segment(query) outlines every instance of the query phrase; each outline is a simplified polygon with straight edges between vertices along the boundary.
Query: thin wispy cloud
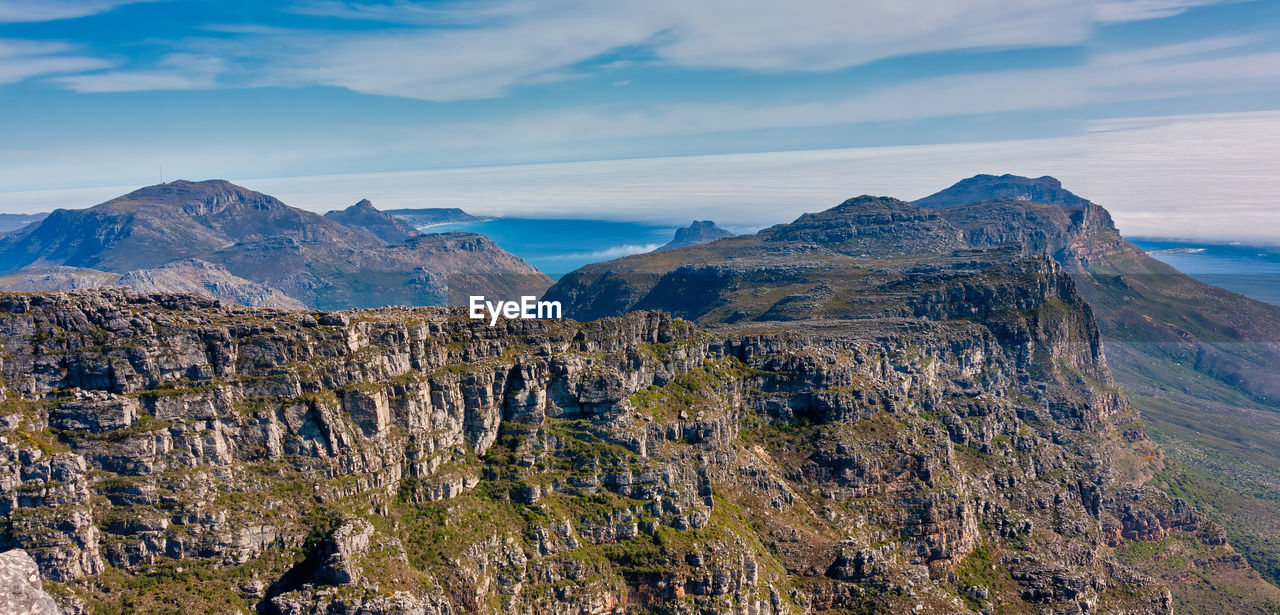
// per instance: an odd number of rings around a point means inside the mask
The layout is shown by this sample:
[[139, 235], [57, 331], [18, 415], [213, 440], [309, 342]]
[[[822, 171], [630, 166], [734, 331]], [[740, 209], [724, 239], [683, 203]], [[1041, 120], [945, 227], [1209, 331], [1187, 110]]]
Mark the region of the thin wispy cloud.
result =
[[1097, 20], [1102, 23], [1118, 23], [1172, 17], [1183, 13], [1192, 8], [1248, 0], [1104, 0], [1096, 4], [1095, 13]]
[[73, 73], [104, 68], [112, 65], [108, 61], [75, 53], [75, 46], [60, 42], [0, 39], [0, 85], [14, 83], [38, 76]]
[[56, 81], [77, 92], [88, 93], [100, 93], [163, 90], [193, 90], [210, 89], [216, 86], [218, 76], [225, 71], [225, 62], [218, 58], [188, 54], [170, 54], [160, 61], [156, 69], [140, 71], [109, 71], [57, 77]]
[[9, 23], [24, 23], [54, 21], [90, 16], [110, 11], [120, 6], [159, 0], [0, 0], [0, 24]]
[[[387, 28], [294, 29], [251, 24], [219, 24], [211, 29], [241, 37], [232, 40], [187, 38], [173, 53], [207, 56], [240, 67], [240, 83], [163, 78], [164, 68], [112, 73], [111, 77], [142, 87], [186, 89], [196, 86], [329, 85], [363, 93], [439, 101], [491, 98], [507, 95], [512, 87], [572, 79], [584, 63], [622, 48], [640, 50], [652, 62], [686, 70], [740, 70], [764, 73], [834, 71], [894, 57], [961, 50], [1079, 45], [1087, 41], [1097, 19], [1113, 22], [1164, 17], [1210, 1], [1138, 0], [1093, 4], [1076, 0], [920, 0], [908, 4], [872, 0], [800, 0], [786, 4], [763, 0], [691, 3], [677, 0], [623, 0], [605, 3], [582, 0], [494, 0], [481, 2], [422, 3], [399, 1], [383, 4], [319, 2], [291, 6], [292, 12], [344, 21], [383, 22]], [[60, 81], [81, 91], [109, 91], [98, 79]], [[80, 11], [105, 10], [121, 2], [73, 2]]]

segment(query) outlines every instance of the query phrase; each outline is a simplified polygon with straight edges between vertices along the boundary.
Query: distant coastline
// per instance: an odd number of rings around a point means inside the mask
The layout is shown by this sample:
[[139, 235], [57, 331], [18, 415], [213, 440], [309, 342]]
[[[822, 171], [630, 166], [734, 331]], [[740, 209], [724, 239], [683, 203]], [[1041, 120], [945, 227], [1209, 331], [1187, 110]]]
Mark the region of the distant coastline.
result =
[[1273, 246], [1189, 242], [1185, 240], [1146, 238], [1137, 238], [1130, 241], [1154, 258], [1161, 261], [1198, 280], [1264, 302], [1280, 305], [1280, 248]]
[[1179, 248], [1171, 248], [1147, 251], [1146, 253], [1150, 255], [1163, 254], [1191, 254], [1205, 252], [1207, 248], [1200, 248], [1183, 247]]

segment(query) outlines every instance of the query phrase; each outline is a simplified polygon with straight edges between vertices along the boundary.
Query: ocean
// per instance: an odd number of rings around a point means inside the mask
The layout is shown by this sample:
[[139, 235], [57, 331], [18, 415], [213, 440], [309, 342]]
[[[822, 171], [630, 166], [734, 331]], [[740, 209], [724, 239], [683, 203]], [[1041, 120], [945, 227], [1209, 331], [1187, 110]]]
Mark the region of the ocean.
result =
[[489, 237], [505, 250], [521, 258], [555, 279], [584, 265], [650, 251], [670, 242], [676, 230], [675, 226], [661, 226], [638, 223], [577, 219], [496, 218], [485, 221], [438, 225], [422, 228], [423, 232], [433, 233], [454, 231], [479, 233]]
[[1153, 257], [1172, 266], [1198, 280], [1265, 302], [1280, 305], [1280, 247], [1253, 246], [1237, 244], [1213, 244], [1178, 241], [1174, 240], [1141, 238], [1129, 240], [1147, 252]]

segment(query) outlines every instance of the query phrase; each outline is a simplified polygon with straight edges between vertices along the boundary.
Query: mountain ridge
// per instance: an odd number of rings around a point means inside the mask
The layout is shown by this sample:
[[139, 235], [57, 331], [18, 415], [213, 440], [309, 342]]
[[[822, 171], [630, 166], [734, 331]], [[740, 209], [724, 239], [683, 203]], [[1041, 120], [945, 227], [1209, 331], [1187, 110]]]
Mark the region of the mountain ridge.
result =
[[[117, 273], [160, 267], [175, 260], [196, 259], [225, 267], [231, 274], [280, 291], [313, 308], [370, 307], [395, 304], [416, 305], [442, 304], [463, 295], [508, 292], [539, 295], [551, 282], [543, 274], [490, 241], [456, 235], [413, 242], [390, 243], [361, 225], [349, 226], [309, 211], [291, 207], [273, 197], [222, 180], [180, 181], [145, 187], [84, 210], [58, 209], [38, 223], [0, 238], [0, 273], [13, 273], [25, 268], [78, 267]], [[384, 219], [379, 231], [401, 227], [397, 221]], [[375, 210], [362, 223], [374, 224], [379, 213]]]

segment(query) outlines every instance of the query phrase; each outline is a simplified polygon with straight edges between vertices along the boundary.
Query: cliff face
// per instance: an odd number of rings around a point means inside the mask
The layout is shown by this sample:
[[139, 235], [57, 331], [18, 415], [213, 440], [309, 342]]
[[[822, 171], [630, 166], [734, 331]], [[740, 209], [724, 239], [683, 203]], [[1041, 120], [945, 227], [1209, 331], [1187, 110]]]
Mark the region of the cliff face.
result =
[[838, 610], [966, 612], [1007, 604], [1033, 611], [1164, 613], [1172, 607], [1167, 589], [1114, 556], [1132, 541], [1174, 540], [1199, 553], [1239, 563], [1214, 525], [1156, 491], [1124, 487], [1128, 451], [1141, 442], [1097, 347], [1097, 329], [1066, 275], [1046, 268], [1021, 299], [995, 311], [965, 305], [995, 290], [974, 278], [964, 292], [919, 300], [934, 316], [746, 324], [703, 329], [656, 312], [595, 321], [504, 321], [492, 329], [445, 308], [309, 313], [228, 308], [196, 297], [108, 292], [0, 296], [4, 412], [0, 419], [0, 503], [5, 543], [32, 554], [55, 597], [91, 612], [122, 608], [148, 611], [258, 608], [283, 613], [712, 612], [777, 613]]

